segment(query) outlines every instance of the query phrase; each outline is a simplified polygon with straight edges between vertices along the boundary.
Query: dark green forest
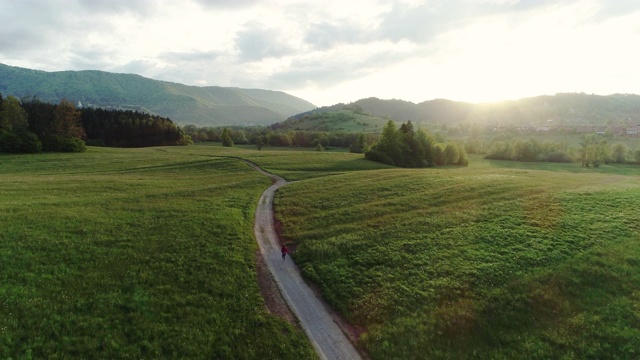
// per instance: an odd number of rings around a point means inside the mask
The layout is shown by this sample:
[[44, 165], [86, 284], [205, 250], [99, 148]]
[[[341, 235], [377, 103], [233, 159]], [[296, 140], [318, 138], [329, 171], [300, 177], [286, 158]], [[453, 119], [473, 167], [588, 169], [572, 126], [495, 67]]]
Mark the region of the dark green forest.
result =
[[78, 109], [70, 102], [64, 99], [57, 104], [46, 103], [34, 97], [20, 101], [12, 95], [4, 99], [0, 93], [0, 152], [11, 153], [36, 153], [41, 151], [66, 152], [81, 152], [86, 150], [86, 145], [124, 147], [134, 147], [180, 145], [190, 144], [190, 139], [170, 119], [131, 110], [108, 110], [97, 108]]

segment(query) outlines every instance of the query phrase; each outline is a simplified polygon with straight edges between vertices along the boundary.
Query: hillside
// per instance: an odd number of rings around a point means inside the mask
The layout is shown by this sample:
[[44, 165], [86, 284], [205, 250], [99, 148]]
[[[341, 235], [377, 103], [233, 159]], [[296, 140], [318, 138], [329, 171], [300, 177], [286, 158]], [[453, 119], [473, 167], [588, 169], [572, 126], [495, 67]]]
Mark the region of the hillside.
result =
[[436, 99], [417, 103], [394, 99], [386, 100], [375, 98], [362, 99], [349, 104], [338, 104], [295, 115], [295, 119], [309, 118], [314, 114], [335, 112], [346, 107], [359, 113], [381, 118], [390, 118], [400, 122], [410, 120], [417, 124], [443, 123], [447, 124], [466, 123], [481, 123], [515, 125], [543, 124], [550, 120], [556, 125], [603, 125], [608, 122], [631, 123], [640, 121], [640, 96], [631, 94], [617, 94], [605, 96], [580, 93], [565, 93], [553, 95], [547, 95], [503, 102], [475, 104], [441, 99]]
[[8, 66], [0, 63], [0, 92], [5, 96], [12, 95], [20, 98], [35, 96], [45, 102], [58, 103], [63, 97], [75, 103], [79, 101], [85, 106], [135, 110], [148, 112], [170, 118], [178, 123], [205, 126], [230, 125], [266, 125], [281, 121], [294, 114], [313, 109], [314, 105], [304, 100], [279, 91], [233, 88], [212, 86], [208, 87], [199, 87], [155, 80], [132, 74], [118, 74], [99, 71], [73, 71], [47, 72]]
[[338, 108], [328, 111], [309, 112], [299, 116], [292, 117], [283, 122], [271, 125], [271, 129], [294, 130], [321, 131], [336, 131], [352, 133], [381, 133], [384, 126], [388, 120], [383, 118], [366, 114], [348, 107], [345, 108], [343, 104]]
[[[640, 186], [637, 167], [607, 165], [596, 170], [575, 164], [558, 164], [495, 162], [475, 157], [469, 166], [420, 171], [396, 168], [335, 174], [300, 181], [279, 189], [275, 199], [276, 216], [282, 222], [282, 237], [296, 249], [293, 257], [307, 279], [317, 284], [324, 298], [337, 311], [362, 330], [358, 345], [373, 359], [635, 359], [640, 345], [640, 325], [638, 307], [640, 240], [639, 226]], [[320, 154], [315, 162], [306, 161], [319, 168]]]

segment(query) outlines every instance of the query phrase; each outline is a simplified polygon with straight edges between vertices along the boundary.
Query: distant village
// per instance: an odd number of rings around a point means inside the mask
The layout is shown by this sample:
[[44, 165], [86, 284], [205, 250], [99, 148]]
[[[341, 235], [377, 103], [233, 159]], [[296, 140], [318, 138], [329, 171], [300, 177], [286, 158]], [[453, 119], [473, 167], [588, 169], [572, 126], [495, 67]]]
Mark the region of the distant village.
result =
[[518, 126], [517, 130], [522, 133], [545, 133], [547, 132], [571, 134], [585, 134], [594, 133], [605, 136], [616, 136], [614, 137], [627, 136], [632, 137], [639, 136], [640, 130], [640, 123], [631, 123], [603, 125], [557, 125], [549, 124], [553, 121], [547, 121], [547, 124], [541, 126], [527, 125]]

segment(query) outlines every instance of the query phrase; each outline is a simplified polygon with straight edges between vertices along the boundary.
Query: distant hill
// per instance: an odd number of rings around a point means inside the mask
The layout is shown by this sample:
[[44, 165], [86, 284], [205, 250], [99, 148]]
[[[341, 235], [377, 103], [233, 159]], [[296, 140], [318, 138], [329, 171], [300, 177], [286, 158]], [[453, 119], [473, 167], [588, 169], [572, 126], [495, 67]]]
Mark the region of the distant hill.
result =
[[381, 133], [384, 126], [388, 121], [388, 119], [369, 115], [341, 104], [332, 110], [326, 111], [313, 111], [290, 118], [283, 122], [274, 124], [270, 126], [272, 129], [293, 130], [322, 131], [335, 131], [351, 133]]
[[[349, 104], [338, 104], [320, 108], [293, 116], [292, 119], [301, 119], [306, 117], [306, 121], [313, 121], [314, 114], [331, 113], [345, 109], [377, 118], [389, 118], [399, 122], [410, 120], [416, 124], [427, 124], [442, 123], [446, 124], [467, 123], [483, 123], [517, 125], [522, 124], [541, 124], [551, 121], [555, 124], [578, 125], [583, 124], [602, 125], [608, 122], [624, 122], [637, 123], [640, 119], [640, 96], [631, 94], [617, 94], [605, 96], [576, 93], [562, 93], [501, 102], [476, 104], [440, 99], [425, 101], [418, 104], [401, 100], [384, 100], [376, 98], [362, 99]], [[297, 127], [310, 126], [298, 122]], [[325, 120], [330, 115], [325, 115]]]
[[85, 106], [144, 111], [170, 118], [178, 123], [202, 126], [235, 125], [266, 125], [282, 121], [292, 115], [315, 108], [311, 103], [283, 92], [257, 89], [246, 89], [214, 86], [206, 87], [189, 86], [181, 84], [155, 80], [132, 74], [119, 74], [100, 71], [73, 71], [47, 72], [16, 67], [0, 64], [0, 92], [5, 96], [12, 95], [20, 98], [35, 96], [44, 102], [58, 103], [63, 97], [77, 104], [79, 100]]

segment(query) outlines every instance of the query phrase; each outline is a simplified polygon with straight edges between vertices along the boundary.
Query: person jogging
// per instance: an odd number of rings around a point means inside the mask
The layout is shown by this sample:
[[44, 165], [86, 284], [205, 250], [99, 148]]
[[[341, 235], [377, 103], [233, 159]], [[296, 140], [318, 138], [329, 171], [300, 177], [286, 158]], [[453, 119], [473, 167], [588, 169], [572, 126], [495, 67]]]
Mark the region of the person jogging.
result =
[[283, 261], [285, 261], [287, 253], [288, 253], [288, 250], [286, 246], [284, 245], [283, 244], [281, 249], [282, 257]]

